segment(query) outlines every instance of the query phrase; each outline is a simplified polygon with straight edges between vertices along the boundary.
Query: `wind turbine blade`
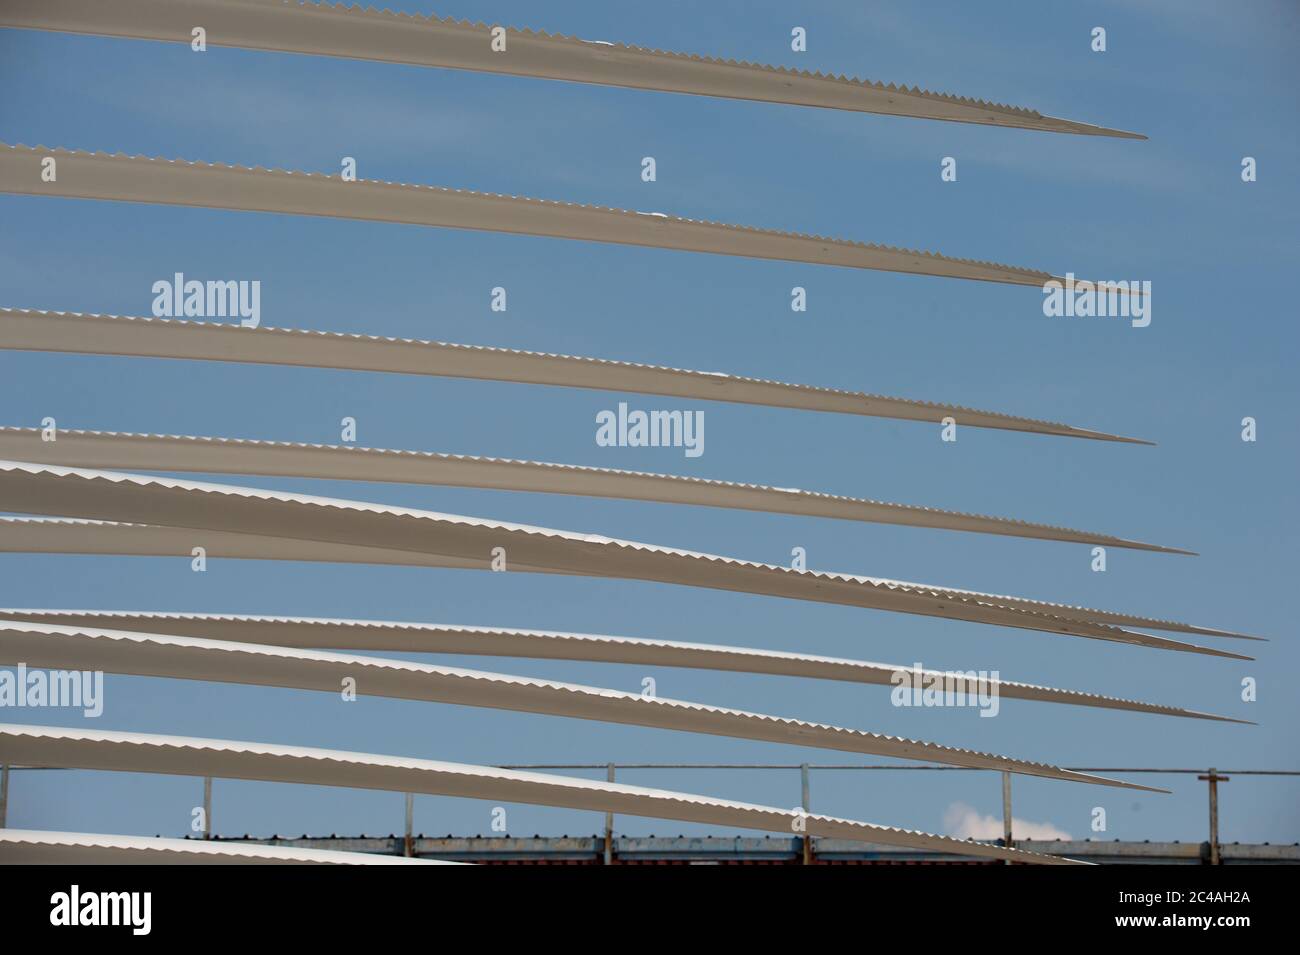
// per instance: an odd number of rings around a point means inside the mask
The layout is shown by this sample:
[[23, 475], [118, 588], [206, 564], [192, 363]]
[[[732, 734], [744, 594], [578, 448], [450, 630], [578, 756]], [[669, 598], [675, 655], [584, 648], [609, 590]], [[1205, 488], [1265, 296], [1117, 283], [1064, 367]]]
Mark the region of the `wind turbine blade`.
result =
[[1015, 520], [799, 490], [671, 475], [455, 454], [238, 439], [58, 429], [56, 441], [44, 440], [42, 428], [0, 427], [0, 459], [92, 468], [266, 476], [461, 487], [562, 494], [728, 508], [1121, 547], [1169, 553], [1188, 552], [1101, 534]]
[[[491, 568], [494, 551], [501, 547], [507, 569], [651, 581], [890, 610], [1245, 659], [1239, 656], [1093, 622], [1053, 616], [1051, 604], [1037, 603], [1038, 610], [1021, 609], [995, 596], [857, 575], [807, 571], [605, 537], [364, 502], [114, 472], [0, 461], [0, 507], [19, 512], [190, 528], [190, 538], [211, 539], [224, 532], [402, 552], [436, 558], [439, 566]], [[273, 549], [252, 556], [277, 557]], [[400, 563], [391, 556], [381, 562]]]
[[2, 828], [0, 832], [0, 865], [364, 865], [462, 865], [466, 863], [365, 853], [203, 840], [12, 829]]
[[[952, 684], [970, 687], [969, 674], [752, 648], [574, 633], [426, 623], [257, 615], [0, 608], [0, 620], [20, 620], [60, 626], [168, 634], [203, 639], [299, 648], [372, 652], [411, 652], [560, 660], [702, 669], [831, 680], [892, 687], [901, 685], [912, 687]], [[989, 691], [1003, 697], [1255, 725], [1248, 721], [1176, 707], [999, 679], [988, 681]]]
[[[645, 212], [424, 185], [405, 184], [284, 170], [0, 144], [0, 193], [120, 201], [240, 211], [311, 216], [515, 234], [982, 281], [1043, 288], [1048, 281], [1068, 281], [1045, 271], [878, 244], [706, 221], [657, 212]], [[57, 181], [44, 181], [42, 164], [47, 157], [57, 161]]]
[[1055, 132], [1145, 140], [1140, 134], [1045, 116], [1031, 109], [855, 78], [579, 38], [526, 29], [504, 28], [505, 49], [493, 51], [491, 25], [368, 8], [277, 0], [116, 0], [110, 5], [98, 0], [7, 0], [0, 8], [0, 26], [191, 44], [194, 25], [203, 24], [210, 45], [512, 75], [591, 84]]
[[1052, 765], [845, 728], [603, 688], [381, 658], [159, 634], [57, 626], [26, 621], [0, 620], [0, 662], [44, 669], [101, 671], [134, 675], [311, 690], [336, 693], [350, 678], [365, 696], [482, 707], [891, 757], [937, 761], [950, 765], [1019, 773], [1052, 779], [1155, 791], [1147, 787], [1061, 769]]
[[965, 426], [1143, 444], [1148, 442], [1061, 424], [950, 405], [712, 373], [600, 359], [529, 352], [499, 348], [293, 329], [249, 328], [228, 324], [0, 308], [0, 348], [83, 354], [218, 361], [435, 376], [637, 393], [938, 423], [947, 417]]

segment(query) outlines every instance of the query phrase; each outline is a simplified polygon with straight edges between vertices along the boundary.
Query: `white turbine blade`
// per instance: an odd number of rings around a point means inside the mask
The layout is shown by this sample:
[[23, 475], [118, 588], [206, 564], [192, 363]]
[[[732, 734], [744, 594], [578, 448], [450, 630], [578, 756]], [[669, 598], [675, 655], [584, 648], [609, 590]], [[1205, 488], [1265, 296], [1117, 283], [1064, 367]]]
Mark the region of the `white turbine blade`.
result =
[[1169, 553], [1189, 552], [1100, 534], [1015, 520], [781, 488], [688, 477], [572, 465], [440, 453], [237, 439], [59, 429], [56, 441], [44, 440], [42, 428], [0, 427], [0, 459], [92, 468], [127, 468], [138, 471], [193, 472], [483, 488], [514, 491], [551, 493], [730, 508], [1121, 547]]
[[246, 779], [482, 799], [789, 833], [805, 822], [808, 835], [1030, 862], [1070, 862], [1056, 857], [878, 825], [703, 796], [600, 781], [429, 760], [247, 742], [0, 724], [0, 761], [13, 764]]
[[[106, 521], [45, 518], [0, 517], [0, 553], [27, 553], [116, 556], [192, 557], [192, 549], [201, 544], [207, 556], [216, 558], [281, 560], [299, 562], [349, 563], [453, 569], [482, 569], [484, 562], [373, 547], [335, 544], [209, 529], [197, 532], [188, 528]], [[547, 572], [532, 568], [529, 572]]]
[[337, 544], [452, 559], [456, 566], [489, 569], [495, 548], [504, 548], [507, 569], [652, 581], [897, 611], [1245, 659], [1239, 655], [1189, 645], [1104, 624], [1054, 616], [1055, 605], [1040, 603], [1034, 611], [1012, 606], [995, 596], [857, 575], [807, 571], [604, 537], [380, 504], [115, 472], [0, 461], [0, 506], [10, 511], [189, 528], [193, 539], [221, 532]]
[[275, 0], [113, 0], [7, 0], [0, 8], [0, 26], [190, 44], [194, 25], [203, 24], [210, 45], [483, 72], [609, 86], [1055, 132], [1145, 140], [1143, 135], [1045, 116], [1030, 109], [854, 78], [578, 38], [527, 29], [507, 29], [505, 50], [493, 51], [491, 25], [366, 8]]
[[[996, 595], [945, 587], [947, 593], [972, 599], [989, 601], [1003, 607], [1019, 609], [1030, 612], [1049, 614], [1062, 619], [1126, 627], [1141, 627], [1196, 635], [1262, 642], [1268, 642], [1266, 638], [1229, 630], [1199, 626], [1176, 621], [1118, 612], [1055, 603], [1011, 596]], [[904, 582], [895, 582], [910, 587], [924, 587], [928, 585]]]
[[[944, 685], [944, 679], [964, 674], [771, 650], [600, 635], [426, 623], [255, 615], [0, 608], [0, 620], [20, 620], [52, 625], [175, 635], [195, 638], [298, 648], [374, 652], [407, 652], [479, 655], [690, 668], [831, 680], [892, 687], [905, 678], [908, 686]], [[990, 691], [1004, 697], [1255, 725], [1249, 721], [1182, 708], [998, 679], [989, 682]]]
[[99, 671], [144, 676], [335, 692], [351, 678], [361, 695], [490, 708], [909, 759], [1150, 791], [1148, 787], [1061, 769], [1052, 765], [869, 732], [603, 688], [381, 658], [170, 635], [60, 626], [17, 620], [0, 620], [0, 662], [43, 669]]
[[[1043, 288], [1048, 281], [1067, 281], [1043, 271], [876, 244], [705, 221], [670, 215], [423, 185], [403, 184], [303, 172], [0, 144], [0, 192], [324, 217], [506, 233], [973, 280]], [[57, 161], [57, 181], [45, 182], [43, 160], [51, 156]]]
[[499, 348], [293, 329], [251, 328], [230, 324], [0, 308], [0, 349], [234, 362], [450, 377], [648, 394], [939, 423], [947, 416], [965, 426], [1143, 444], [1151, 442], [1078, 428], [1065, 424], [975, 410], [958, 406], [712, 373], [600, 359], [529, 352]]
[[365, 853], [186, 839], [12, 829], [0, 828], [0, 865], [283, 865], [461, 865], [465, 863]]

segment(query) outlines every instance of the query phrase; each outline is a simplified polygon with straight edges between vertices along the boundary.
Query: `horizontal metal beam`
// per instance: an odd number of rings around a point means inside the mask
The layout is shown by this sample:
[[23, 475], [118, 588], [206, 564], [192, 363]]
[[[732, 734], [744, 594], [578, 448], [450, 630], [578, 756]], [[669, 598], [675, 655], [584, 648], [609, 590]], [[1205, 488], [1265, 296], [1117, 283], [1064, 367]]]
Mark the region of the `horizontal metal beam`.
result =
[[[1042, 115], [1032, 110], [953, 95], [835, 75], [579, 38], [556, 34], [370, 8], [278, 0], [92, 0], [6, 0], [0, 7], [0, 26], [192, 44], [194, 28], [203, 27], [207, 45], [337, 57], [641, 89], [1065, 133], [1143, 139], [1142, 135]], [[505, 39], [494, 45], [493, 28]]]
[[[695, 860], [736, 864], [767, 862], [795, 863], [799, 857], [798, 841], [794, 837], [696, 836], [651, 836], [616, 836], [612, 848], [613, 862], [689, 862]], [[464, 837], [450, 836], [418, 836], [413, 843], [417, 855], [482, 863], [505, 862], [595, 862], [602, 850], [600, 836], [516, 837], [495, 835]], [[1106, 864], [1158, 864], [1201, 865], [1203, 844], [1187, 842], [1060, 840], [1019, 840], [1017, 844], [1031, 851]], [[948, 863], [968, 860], [953, 853], [818, 837], [815, 841], [815, 856], [820, 860], [850, 863]], [[401, 840], [381, 836], [242, 837], [238, 843], [266, 843], [307, 848], [332, 848], [354, 853], [386, 853], [395, 851]], [[1226, 844], [1221, 847], [1225, 864], [1300, 864], [1300, 845]]]
[[[784, 771], [799, 770], [806, 766], [809, 770], [830, 771], [955, 771], [985, 772], [994, 771], [965, 767], [942, 765], [890, 764], [838, 764], [816, 763], [783, 764], [779, 763], [649, 763], [560, 763], [500, 764], [495, 768], [525, 770], [606, 770], [611, 766], [623, 770], [671, 769], [676, 770], [768, 770]], [[1065, 768], [1075, 772], [1102, 773], [1185, 775], [1202, 775], [1207, 769], [1131, 767], [1104, 767], [1070, 766]], [[1220, 773], [1242, 776], [1275, 777], [1300, 777], [1300, 770], [1245, 770], [1219, 769]], [[26, 766], [11, 766], [12, 772], [58, 770], [61, 767]]]

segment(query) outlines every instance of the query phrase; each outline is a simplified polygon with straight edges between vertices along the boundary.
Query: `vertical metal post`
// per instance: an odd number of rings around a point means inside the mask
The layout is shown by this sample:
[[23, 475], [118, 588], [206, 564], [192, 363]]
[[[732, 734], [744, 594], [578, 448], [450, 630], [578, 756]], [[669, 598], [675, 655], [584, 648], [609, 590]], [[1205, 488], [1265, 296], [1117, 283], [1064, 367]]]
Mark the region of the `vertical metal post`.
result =
[[1208, 781], [1210, 836], [1209, 840], [1210, 856], [1210, 865], [1221, 865], [1221, 856], [1219, 840], [1217, 783], [1230, 781], [1230, 777], [1218, 775], [1216, 769], [1211, 767], [1206, 775], [1197, 776], [1198, 780]]
[[1013, 833], [1011, 791], [1011, 773], [1003, 770], [1002, 778], [1003, 824], [1003, 845], [1008, 848], [1012, 848]]
[[9, 778], [9, 764], [4, 764], [0, 769], [0, 829], [5, 828], [7, 824], [7, 809]]
[[204, 793], [203, 797], [204, 817], [204, 827], [203, 840], [210, 840], [212, 837], [212, 777], [208, 776], [204, 778]]
[[[806, 762], [800, 765], [801, 779], [801, 807], [805, 814], [810, 812], [810, 784], [809, 767]], [[802, 837], [802, 864], [809, 866], [812, 862], [812, 854], [811, 837], [805, 828]]]
[[[603, 865], [612, 865], [613, 830], [614, 817], [612, 812], [606, 812], [605, 817], [604, 848], [603, 855]], [[607, 763], [607, 782], [615, 782], [615, 763]]]
[[413, 857], [413, 813], [414, 795], [411, 793], [405, 793], [405, 825], [404, 848], [404, 856], [408, 858]]

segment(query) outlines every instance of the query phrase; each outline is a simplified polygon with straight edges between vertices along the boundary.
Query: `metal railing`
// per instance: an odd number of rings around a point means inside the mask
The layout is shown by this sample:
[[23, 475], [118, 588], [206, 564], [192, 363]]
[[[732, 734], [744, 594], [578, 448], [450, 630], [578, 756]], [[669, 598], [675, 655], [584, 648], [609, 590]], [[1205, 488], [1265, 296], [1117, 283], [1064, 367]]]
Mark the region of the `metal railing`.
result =
[[[789, 764], [755, 763], [542, 763], [497, 765], [497, 769], [537, 771], [605, 771], [608, 782], [616, 781], [617, 770], [748, 770], [800, 772], [800, 809], [811, 813], [811, 773], [825, 771], [959, 772], [1000, 773], [1002, 778], [1003, 845], [1011, 845], [1014, 838], [1012, 815], [1012, 773], [982, 768], [927, 764], [912, 765], [807, 763]], [[1230, 781], [1231, 777], [1300, 777], [1299, 770], [1132, 767], [1063, 767], [1076, 772], [1123, 774], [1192, 775], [1208, 784], [1209, 836], [1210, 864], [1220, 864], [1218, 784]], [[0, 765], [0, 829], [6, 826], [10, 771], [47, 771], [65, 769], [61, 767], [29, 767]], [[414, 794], [406, 793], [405, 798], [404, 846], [407, 857], [413, 854]], [[212, 839], [212, 777], [204, 777], [204, 839]], [[604, 863], [611, 864], [614, 840], [614, 813], [606, 812], [604, 832]], [[812, 840], [802, 839], [803, 862], [811, 862]]]
[[[754, 770], [799, 771], [801, 782], [801, 809], [811, 813], [811, 790], [810, 775], [812, 771], [847, 771], [1000, 772], [981, 768], [944, 765], [835, 764], [657, 763], [551, 764], [514, 764], [497, 767], [504, 769], [543, 771], [560, 770], [607, 770], [607, 779], [614, 782], [617, 769], [704, 770]], [[1220, 864], [1218, 783], [1230, 781], [1230, 776], [1300, 777], [1300, 770], [1227, 770], [1187, 768], [1127, 767], [1063, 767], [1072, 771], [1095, 773], [1195, 775], [1198, 780], [1207, 782], [1209, 815], [1209, 843], [1211, 864]], [[1012, 814], [1012, 772], [1002, 771], [1003, 845], [1011, 846], [1014, 838]], [[606, 865], [611, 861], [613, 838], [613, 813], [607, 813], [604, 837]], [[811, 840], [803, 839], [803, 862], [811, 862]]]

